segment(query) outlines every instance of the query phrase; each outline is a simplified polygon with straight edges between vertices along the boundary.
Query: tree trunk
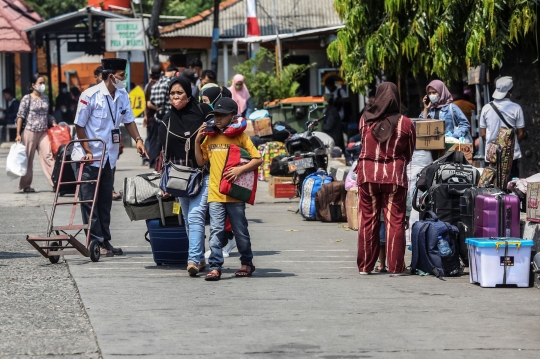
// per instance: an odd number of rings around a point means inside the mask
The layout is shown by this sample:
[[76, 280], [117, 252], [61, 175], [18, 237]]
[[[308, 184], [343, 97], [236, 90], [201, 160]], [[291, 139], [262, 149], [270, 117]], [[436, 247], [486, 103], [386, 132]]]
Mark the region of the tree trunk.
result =
[[148, 36], [149, 41], [150, 45], [149, 58], [150, 66], [155, 64], [159, 64], [159, 36], [160, 38], [159, 29], [159, 18], [162, 12], [165, 2], [164, 0], [154, 0], [152, 10], [152, 14], [149, 25]]
[[214, 0], [213, 29], [212, 37], [211, 60], [211, 68], [217, 75], [218, 71], [218, 64], [219, 44], [218, 42], [219, 38], [219, 8], [220, 0]]

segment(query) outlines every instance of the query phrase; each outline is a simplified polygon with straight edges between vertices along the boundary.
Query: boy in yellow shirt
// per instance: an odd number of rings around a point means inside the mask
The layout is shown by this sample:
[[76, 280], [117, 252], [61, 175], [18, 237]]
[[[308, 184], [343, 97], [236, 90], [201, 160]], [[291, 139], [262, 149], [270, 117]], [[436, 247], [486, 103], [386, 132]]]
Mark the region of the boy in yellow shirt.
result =
[[[260, 155], [247, 134], [243, 133], [235, 137], [227, 137], [220, 133], [213, 136], [206, 137], [203, 141], [206, 122], [199, 130], [195, 142], [195, 154], [198, 165], [202, 166], [210, 161], [210, 175], [208, 197], [210, 216], [210, 237], [209, 244], [211, 252], [209, 259], [209, 265], [210, 271], [204, 279], [208, 281], [218, 281], [221, 277], [221, 269], [224, 261], [222, 250], [222, 244], [225, 231], [225, 220], [228, 215], [235, 236], [238, 250], [241, 255], [240, 260], [242, 265], [235, 275], [239, 277], [250, 277], [256, 269], [252, 262], [253, 257], [247, 220], [245, 214], [245, 203], [219, 192], [219, 188], [222, 175], [229, 181], [235, 181], [241, 174], [253, 171], [261, 165], [262, 161]], [[221, 98], [214, 104], [214, 109], [211, 113], [214, 117], [214, 124], [221, 132], [229, 125], [238, 112], [238, 107], [235, 101], [230, 98]], [[242, 166], [230, 168], [227, 173], [222, 174], [225, 164], [229, 147], [232, 143], [246, 150], [252, 158], [250, 162]]]

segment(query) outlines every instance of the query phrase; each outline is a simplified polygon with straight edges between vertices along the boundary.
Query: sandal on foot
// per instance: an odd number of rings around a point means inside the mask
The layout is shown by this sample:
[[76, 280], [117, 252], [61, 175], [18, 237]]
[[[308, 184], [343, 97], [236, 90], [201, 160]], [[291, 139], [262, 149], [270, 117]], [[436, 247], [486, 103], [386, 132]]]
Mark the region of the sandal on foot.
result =
[[117, 201], [122, 199], [122, 195], [117, 193], [113, 191], [112, 196], [113, 200]]
[[377, 266], [376, 268], [375, 266], [374, 272], [379, 273], [384, 273], [388, 272], [386, 268], [388, 267], [384, 266]]
[[30, 187], [27, 188], [24, 188], [23, 191], [25, 193], [34, 193], [35, 191], [36, 190]]
[[220, 272], [216, 270], [212, 270], [205, 276], [205, 280], [208, 281], [219, 281], [221, 277], [221, 272]]
[[248, 269], [242, 269], [238, 270], [235, 274], [236, 277], [251, 277], [256, 268], [255, 267], [253, 264], [248, 264], [250, 265], [246, 265], [250, 268]]

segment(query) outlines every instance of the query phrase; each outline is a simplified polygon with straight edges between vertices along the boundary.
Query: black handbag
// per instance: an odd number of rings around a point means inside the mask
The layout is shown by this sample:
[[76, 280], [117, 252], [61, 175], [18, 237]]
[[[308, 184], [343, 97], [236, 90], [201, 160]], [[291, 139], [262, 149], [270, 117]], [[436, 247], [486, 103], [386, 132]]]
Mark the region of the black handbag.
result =
[[[195, 168], [173, 164], [169, 159], [164, 159], [163, 172], [160, 184], [160, 188], [165, 192], [170, 194], [175, 197], [193, 197], [198, 195], [202, 189], [204, 176], [203, 169]], [[188, 162], [188, 154], [190, 147], [190, 138], [198, 133], [196, 131], [191, 137], [183, 137], [170, 132], [170, 118], [167, 127], [167, 132], [164, 156], [167, 157], [168, 139], [170, 134], [186, 140], [185, 153], [186, 151], [186, 165]]]

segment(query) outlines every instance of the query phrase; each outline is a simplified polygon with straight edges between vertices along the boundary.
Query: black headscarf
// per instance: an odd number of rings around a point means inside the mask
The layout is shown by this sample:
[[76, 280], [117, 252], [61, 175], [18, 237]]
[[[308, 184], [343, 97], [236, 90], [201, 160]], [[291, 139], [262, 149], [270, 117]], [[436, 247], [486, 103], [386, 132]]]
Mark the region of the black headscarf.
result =
[[232, 98], [232, 94], [230, 90], [227, 87], [223, 86], [222, 89], [222, 97], [231, 98]]
[[222, 91], [221, 87], [210, 87], [212, 88], [205, 89], [203, 96], [207, 96], [211, 104], [214, 104], [216, 101], [217, 100], [222, 97]]
[[[191, 94], [191, 85], [190, 80], [183, 76], [171, 78], [169, 86], [169, 94], [174, 84], [179, 84], [187, 95], [190, 100], [185, 107], [179, 110], [172, 106], [170, 113], [166, 115], [159, 129], [159, 139], [164, 150], [165, 150], [167, 135], [167, 126], [169, 129], [167, 151], [166, 155], [168, 159], [175, 161], [175, 162], [193, 167], [197, 167], [194, 153], [196, 132], [204, 122], [206, 117], [211, 110], [209, 106], [204, 104], [200, 104]], [[189, 138], [189, 143], [188, 164], [185, 164], [186, 154], [186, 139]]]
[[398, 122], [401, 117], [400, 110], [399, 94], [396, 85], [390, 82], [383, 82], [377, 87], [375, 98], [375, 103], [366, 110], [364, 115], [366, 123], [370, 125], [375, 124], [371, 129], [371, 133], [377, 141], [383, 143], [389, 139], [395, 131]]

